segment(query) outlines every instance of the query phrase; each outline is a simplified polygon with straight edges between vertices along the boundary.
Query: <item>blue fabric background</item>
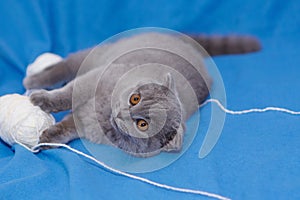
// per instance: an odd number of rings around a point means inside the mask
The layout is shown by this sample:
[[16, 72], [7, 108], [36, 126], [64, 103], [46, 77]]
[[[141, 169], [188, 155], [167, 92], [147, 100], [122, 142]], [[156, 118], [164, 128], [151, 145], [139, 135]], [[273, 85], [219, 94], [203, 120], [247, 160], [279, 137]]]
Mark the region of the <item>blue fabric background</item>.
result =
[[[65, 56], [71, 52], [97, 44], [108, 37], [125, 30], [145, 26], [157, 26], [184, 32], [216, 34], [251, 34], [257, 36], [262, 42], [263, 50], [258, 53], [245, 55], [225, 56], [214, 58], [222, 75], [226, 87], [228, 107], [235, 110], [271, 105], [300, 110], [300, 58], [299, 54], [300, 50], [300, 6], [299, 1], [288, 0], [284, 1], [239, 0], [223, 1], [211, 0], [199, 1], [193, 0], [169, 1], [151, 0], [153, 1], [82, 0], [58, 1], [0, 1], [0, 95], [11, 93], [23, 93], [22, 81], [27, 65], [43, 52], [52, 52]], [[220, 139], [213, 151], [204, 159], [198, 159], [198, 152], [205, 134], [204, 130], [209, 124], [210, 108], [206, 107], [201, 110], [202, 120], [198, 134], [190, 148], [181, 158], [171, 165], [156, 172], [139, 174], [144, 177], [167, 184], [218, 193], [234, 199], [300, 199], [300, 117], [274, 112], [236, 116], [227, 115], [225, 125]], [[63, 149], [47, 150], [35, 155], [17, 145], [12, 148], [0, 142], [0, 199], [202, 199], [202, 197], [163, 190], [143, 183], [109, 173], [75, 154]], [[77, 149], [84, 149], [78, 139], [70, 144]], [[58, 120], [62, 115], [56, 115]]]

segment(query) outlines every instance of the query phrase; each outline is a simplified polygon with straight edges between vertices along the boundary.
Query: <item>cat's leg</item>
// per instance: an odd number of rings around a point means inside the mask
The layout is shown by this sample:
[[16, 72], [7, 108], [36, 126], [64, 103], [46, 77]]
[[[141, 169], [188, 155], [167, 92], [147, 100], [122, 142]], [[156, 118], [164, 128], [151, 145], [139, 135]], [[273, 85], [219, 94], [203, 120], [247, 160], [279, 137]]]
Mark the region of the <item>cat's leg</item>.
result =
[[79, 138], [78, 133], [77, 133], [74, 121], [73, 116], [74, 115], [70, 114], [66, 116], [61, 122], [57, 123], [44, 131], [43, 132], [40, 137], [39, 139], [39, 143], [68, 143], [68, 142], [77, 138]]
[[92, 49], [89, 49], [82, 51], [72, 54], [71, 54], [64, 60], [48, 67], [42, 71], [27, 77], [23, 80], [23, 84], [26, 89], [37, 89], [48, 88], [55, 85], [60, 84], [62, 84], [70, 81], [75, 78], [78, 71], [82, 62], [91, 50]]
[[94, 69], [68, 83], [68, 84], [61, 88], [49, 91], [43, 90], [34, 91], [30, 96], [31, 102], [35, 105], [41, 107], [41, 109], [47, 112], [56, 112], [73, 109], [74, 110], [79, 106], [85, 103], [95, 95], [94, 90], [96, 89], [98, 80], [101, 75], [101, 69]]
[[50, 91], [42, 90], [36, 91], [31, 94], [30, 97], [31, 102], [36, 106], [38, 106], [43, 110], [48, 113], [53, 112], [57, 112], [66, 110], [70, 110], [72, 107], [72, 89], [71, 85], [67, 84], [65, 87], [58, 89]]
[[48, 67], [40, 72], [37, 73], [26, 77], [23, 81], [23, 84], [26, 89], [36, 89], [49, 88], [57, 84], [62, 84], [67, 81], [71, 79], [73, 74], [69, 69], [68, 65], [67, 65], [65, 60], [62, 61]]

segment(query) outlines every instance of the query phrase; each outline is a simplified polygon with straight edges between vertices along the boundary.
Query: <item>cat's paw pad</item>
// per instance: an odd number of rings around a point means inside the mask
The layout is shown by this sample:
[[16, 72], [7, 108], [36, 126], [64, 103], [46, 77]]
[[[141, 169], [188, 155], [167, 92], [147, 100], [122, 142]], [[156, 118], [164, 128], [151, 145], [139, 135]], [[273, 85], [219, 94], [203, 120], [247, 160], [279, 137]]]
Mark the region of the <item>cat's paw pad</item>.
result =
[[49, 92], [45, 90], [34, 91], [30, 96], [30, 100], [35, 106], [39, 106], [40, 108], [46, 112], [50, 113], [51, 112], [55, 112], [58, 110], [55, 107], [55, 105], [51, 100]]

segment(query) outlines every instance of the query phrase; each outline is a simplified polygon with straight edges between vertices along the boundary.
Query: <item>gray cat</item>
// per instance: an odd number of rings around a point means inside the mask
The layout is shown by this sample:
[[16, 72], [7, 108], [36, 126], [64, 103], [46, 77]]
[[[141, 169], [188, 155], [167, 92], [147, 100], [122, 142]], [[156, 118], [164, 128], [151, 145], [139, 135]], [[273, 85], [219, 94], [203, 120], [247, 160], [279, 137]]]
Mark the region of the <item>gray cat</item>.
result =
[[[72, 114], [67, 115], [64, 119], [43, 132], [40, 138], [40, 143], [47, 142], [53, 142], [66, 143], [79, 137], [85, 138], [96, 143], [113, 145], [134, 156], [146, 157], [156, 155], [162, 151], [171, 152], [179, 152], [182, 146], [186, 120], [198, 109], [198, 105], [206, 99], [212, 82], [203, 64], [204, 53], [188, 38], [162, 33], [143, 33], [73, 54], [62, 61], [38, 73], [24, 79], [24, 86], [28, 89], [37, 89], [48, 88], [59, 83], [68, 83], [63, 87], [49, 91], [40, 90], [31, 94], [30, 98], [33, 104], [39, 106], [46, 112], [56, 112], [72, 109]], [[260, 49], [259, 43], [255, 38], [238, 36], [220, 37], [191, 36], [198, 42], [212, 55], [253, 52]]]

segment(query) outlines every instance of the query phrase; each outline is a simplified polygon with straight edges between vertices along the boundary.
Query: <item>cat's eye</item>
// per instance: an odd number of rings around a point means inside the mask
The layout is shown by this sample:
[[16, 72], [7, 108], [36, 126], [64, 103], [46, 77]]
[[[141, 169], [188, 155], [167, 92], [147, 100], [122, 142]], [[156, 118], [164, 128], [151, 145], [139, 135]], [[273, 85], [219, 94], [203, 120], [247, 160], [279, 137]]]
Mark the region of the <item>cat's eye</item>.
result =
[[133, 94], [130, 98], [130, 103], [131, 105], [135, 105], [139, 103], [141, 98], [139, 94]]
[[138, 129], [142, 131], [146, 131], [148, 128], [148, 124], [145, 120], [141, 119], [139, 120], [137, 120], [137, 125]]

